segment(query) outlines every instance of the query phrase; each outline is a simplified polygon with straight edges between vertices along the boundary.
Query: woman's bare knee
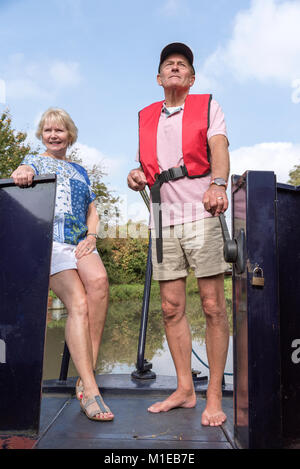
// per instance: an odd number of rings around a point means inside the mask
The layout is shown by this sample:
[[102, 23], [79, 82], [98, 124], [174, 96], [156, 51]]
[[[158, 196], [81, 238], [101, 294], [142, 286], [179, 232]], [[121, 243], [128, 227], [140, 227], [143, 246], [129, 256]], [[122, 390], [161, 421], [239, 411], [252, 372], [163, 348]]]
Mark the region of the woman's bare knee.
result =
[[83, 319], [88, 318], [88, 307], [86, 295], [80, 295], [80, 296], [72, 298], [67, 302], [67, 306], [66, 306], [69, 317], [74, 317]]
[[88, 294], [96, 295], [98, 296], [105, 297], [108, 295], [109, 285], [108, 278], [105, 272], [104, 274], [100, 273], [87, 281], [85, 285], [86, 290]]

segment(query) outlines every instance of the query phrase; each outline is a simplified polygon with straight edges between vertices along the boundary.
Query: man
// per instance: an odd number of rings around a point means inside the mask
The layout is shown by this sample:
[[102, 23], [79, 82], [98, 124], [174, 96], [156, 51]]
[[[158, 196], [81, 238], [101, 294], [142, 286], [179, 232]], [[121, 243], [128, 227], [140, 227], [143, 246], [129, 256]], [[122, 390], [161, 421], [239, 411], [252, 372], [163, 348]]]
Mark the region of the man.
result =
[[223, 113], [218, 104], [208, 95], [190, 95], [189, 91], [195, 80], [192, 51], [185, 44], [173, 43], [165, 47], [161, 53], [157, 83], [164, 88], [165, 101], [150, 105], [139, 113], [139, 154], [140, 168], [132, 170], [128, 176], [128, 186], [135, 191], [143, 190], [146, 184], [150, 186], [152, 202], [151, 209], [152, 248], [153, 278], [159, 281], [166, 336], [177, 374], [177, 389], [165, 400], [148, 407], [150, 412], [156, 413], [178, 407], [190, 408], [196, 406], [196, 400], [191, 371], [191, 336], [185, 312], [186, 281], [189, 265], [195, 271], [203, 310], [206, 318], [206, 341], [207, 355], [210, 368], [210, 378], [207, 391], [206, 407], [202, 415], [202, 425], [219, 426], [227, 419], [222, 407], [222, 380], [228, 349], [229, 329], [225, 306], [224, 289], [224, 272], [227, 266], [223, 257], [223, 240], [218, 216], [228, 208], [226, 191], [229, 168], [228, 143]]

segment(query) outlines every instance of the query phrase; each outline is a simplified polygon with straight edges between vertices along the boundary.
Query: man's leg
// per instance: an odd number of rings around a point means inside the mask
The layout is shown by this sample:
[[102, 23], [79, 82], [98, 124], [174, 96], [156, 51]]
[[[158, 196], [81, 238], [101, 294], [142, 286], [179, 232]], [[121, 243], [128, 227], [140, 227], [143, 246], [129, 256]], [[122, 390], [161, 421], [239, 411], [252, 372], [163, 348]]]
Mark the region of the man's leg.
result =
[[192, 347], [190, 330], [185, 312], [185, 297], [186, 279], [182, 278], [177, 280], [165, 281], [160, 281], [160, 288], [162, 304], [162, 309], [166, 335], [170, 351], [175, 365], [177, 376], [177, 390], [162, 402], [158, 402], [147, 408], [151, 412], [156, 413], [169, 410], [176, 407], [190, 408], [196, 406], [196, 399], [191, 370], [191, 353]]
[[225, 367], [228, 349], [229, 337], [229, 329], [224, 291], [224, 275], [220, 274], [212, 277], [198, 278], [198, 285], [203, 309], [206, 319], [206, 344], [207, 354], [210, 370], [210, 377], [207, 392], [207, 400], [206, 407], [202, 415], [202, 424], [205, 425], [215, 426], [220, 425], [227, 419], [222, 409], [222, 380]]

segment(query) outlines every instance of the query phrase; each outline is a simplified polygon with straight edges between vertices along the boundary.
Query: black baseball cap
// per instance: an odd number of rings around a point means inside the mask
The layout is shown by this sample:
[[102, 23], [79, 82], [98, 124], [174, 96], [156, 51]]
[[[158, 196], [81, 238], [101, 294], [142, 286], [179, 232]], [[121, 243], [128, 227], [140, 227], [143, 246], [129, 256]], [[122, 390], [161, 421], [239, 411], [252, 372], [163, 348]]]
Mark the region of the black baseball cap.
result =
[[177, 53], [181, 54], [181, 55], [185, 56], [192, 68], [194, 73], [195, 73], [195, 71], [193, 65], [193, 58], [194, 60], [193, 54], [190, 48], [184, 44], [183, 43], [175, 42], [177, 43], [172, 43], [166, 46], [162, 51], [160, 57], [160, 61], [159, 65], [158, 72], [160, 72], [160, 68], [165, 59], [172, 54]]

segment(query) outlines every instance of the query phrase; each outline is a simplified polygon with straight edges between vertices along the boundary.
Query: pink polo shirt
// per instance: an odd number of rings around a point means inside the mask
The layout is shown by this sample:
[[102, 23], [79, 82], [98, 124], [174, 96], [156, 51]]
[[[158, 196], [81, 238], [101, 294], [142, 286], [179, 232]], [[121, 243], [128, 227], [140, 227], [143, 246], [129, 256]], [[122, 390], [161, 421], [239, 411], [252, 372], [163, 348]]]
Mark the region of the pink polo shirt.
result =
[[[161, 188], [162, 226], [167, 226], [180, 224], [198, 220], [212, 215], [204, 209], [202, 201], [204, 194], [208, 188], [211, 180], [211, 175], [204, 177], [190, 179], [186, 177], [177, 180], [164, 183]], [[158, 165], [161, 172], [172, 167], [180, 166], [184, 164], [182, 149], [182, 129], [183, 105], [178, 110], [170, 114], [163, 107], [158, 125], [157, 138], [157, 151]], [[210, 125], [207, 134], [208, 141], [214, 135], [222, 134], [227, 137], [226, 125], [223, 111], [216, 101], [212, 99], [210, 111]], [[151, 205], [150, 227], [153, 228], [152, 204]]]

